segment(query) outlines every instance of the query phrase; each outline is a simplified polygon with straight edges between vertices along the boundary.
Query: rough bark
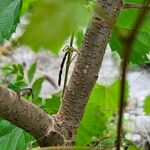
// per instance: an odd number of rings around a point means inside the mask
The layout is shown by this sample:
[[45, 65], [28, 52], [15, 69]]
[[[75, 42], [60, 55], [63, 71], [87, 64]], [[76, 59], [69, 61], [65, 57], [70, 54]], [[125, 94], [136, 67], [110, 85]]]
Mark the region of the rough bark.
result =
[[[77, 127], [78, 127], [84, 113], [85, 107], [92, 89], [95, 84], [98, 77], [98, 75], [102, 62], [106, 47], [113, 27], [116, 21], [116, 19], [119, 14], [120, 10], [122, 6], [122, 0], [97, 0], [97, 3], [96, 10], [102, 10], [104, 15], [105, 12], [105, 16], [102, 16], [99, 12], [101, 11], [97, 11], [94, 16], [93, 16], [91, 25], [88, 28], [85, 35], [74, 69], [70, 80], [65, 92], [60, 109], [57, 115], [56, 114], [56, 119], [61, 127], [60, 132], [62, 132], [64, 136], [67, 143], [70, 143], [70, 140], [74, 142], [74, 137]], [[111, 20], [111, 26], [108, 22], [107, 18], [104, 17], [107, 16], [112, 19]]]
[[107, 19], [97, 11], [94, 15], [91, 21], [91, 24], [88, 28], [85, 35], [81, 49], [79, 53], [77, 61], [71, 78], [64, 94], [59, 112], [54, 116], [50, 116], [43, 111], [39, 108], [23, 99], [18, 97], [18, 95], [13, 92], [11, 92], [4, 88], [0, 86], [0, 116], [8, 120], [17, 126], [23, 129], [33, 135], [37, 140], [40, 146], [44, 147], [46, 146], [69, 145], [73, 145], [76, 131], [83, 116], [86, 105], [87, 102], [92, 89], [96, 82], [103, 58], [108, 41], [110, 35], [114, 24], [122, 6], [122, 0], [97, 0], [97, 8], [103, 10], [108, 17], [111, 18], [111, 25], [109, 24]]
[[41, 109], [39, 108], [35, 105], [22, 98], [20, 98], [20, 96], [12, 91], [9, 90], [4, 88], [5, 87], [0, 86], [0, 116], [3, 118], [8, 120], [12, 123], [23, 129], [34, 136], [37, 140], [38, 139], [44, 136], [47, 132], [52, 124], [52, 122], [50, 116], [45, 112]]

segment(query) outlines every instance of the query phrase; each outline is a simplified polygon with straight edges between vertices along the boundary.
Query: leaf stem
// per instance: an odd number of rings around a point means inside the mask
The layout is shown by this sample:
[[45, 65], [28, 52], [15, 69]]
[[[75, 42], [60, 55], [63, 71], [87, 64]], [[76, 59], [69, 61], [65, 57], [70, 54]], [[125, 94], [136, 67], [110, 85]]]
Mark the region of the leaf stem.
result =
[[120, 150], [121, 141], [120, 137], [121, 137], [122, 124], [123, 116], [124, 107], [125, 95], [125, 87], [126, 73], [131, 52], [133, 44], [134, 44], [135, 38], [138, 32], [138, 30], [140, 27], [144, 19], [144, 17], [147, 12], [149, 7], [148, 7], [150, 3], [150, 0], [148, 0], [146, 3], [145, 7], [141, 10], [141, 12], [138, 17], [133, 27], [132, 33], [131, 33], [127, 39], [125, 39], [125, 40], [124, 57], [122, 65], [121, 83], [120, 91], [120, 95], [118, 116], [119, 116], [117, 130], [117, 137], [116, 146], [116, 150]]

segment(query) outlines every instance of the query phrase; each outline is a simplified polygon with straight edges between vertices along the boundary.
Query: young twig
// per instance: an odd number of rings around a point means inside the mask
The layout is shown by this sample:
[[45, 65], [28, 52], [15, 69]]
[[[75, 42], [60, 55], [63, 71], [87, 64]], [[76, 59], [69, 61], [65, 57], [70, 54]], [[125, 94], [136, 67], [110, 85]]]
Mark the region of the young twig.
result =
[[121, 83], [120, 92], [120, 98], [119, 102], [120, 102], [119, 106], [118, 115], [119, 116], [117, 130], [117, 134], [116, 149], [119, 150], [120, 150], [121, 138], [120, 140], [122, 127], [123, 113], [124, 108], [125, 94], [125, 87], [126, 73], [128, 64], [130, 57], [132, 47], [135, 40], [135, 38], [137, 34], [138, 30], [141, 25], [145, 15], [147, 13], [149, 4], [150, 4], [150, 0], [148, 0], [145, 6], [141, 11], [141, 12], [138, 17], [133, 28], [133, 30], [131, 34], [129, 36], [125, 41], [124, 56], [123, 62], [122, 65]]
[[77, 56], [78, 54], [77, 52], [71, 60], [69, 64], [71, 64]]
[[[65, 91], [68, 78], [68, 74], [70, 65], [70, 62], [72, 57], [72, 53], [70, 52], [69, 51], [68, 56], [66, 66], [65, 76], [63, 89], [62, 98], [63, 96]], [[73, 47], [74, 35], [73, 33], [71, 36], [70, 43], [70, 45], [68, 46]]]

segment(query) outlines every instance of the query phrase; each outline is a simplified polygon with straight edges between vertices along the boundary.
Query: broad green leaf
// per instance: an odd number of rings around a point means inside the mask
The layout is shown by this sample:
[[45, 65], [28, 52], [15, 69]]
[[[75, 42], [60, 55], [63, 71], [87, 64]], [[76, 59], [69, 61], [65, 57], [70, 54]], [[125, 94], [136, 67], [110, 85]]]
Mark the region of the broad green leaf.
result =
[[[132, 29], [140, 12], [138, 9], [124, 9], [126, 10], [122, 10], [117, 20], [116, 25], [117, 30], [114, 30], [112, 34], [109, 42], [112, 50], [115, 51], [116, 51], [121, 55], [119, 56], [123, 57], [124, 46], [122, 42], [121, 41], [120, 36], [124, 35], [122, 36], [126, 37], [130, 35], [128, 34], [131, 33], [133, 29]], [[139, 27], [138, 33], [136, 37], [132, 48], [132, 52], [130, 60], [132, 64], [143, 64], [149, 62], [150, 62], [147, 55], [150, 53], [150, 41], [149, 43], [150, 35], [150, 25], [149, 27], [150, 21], [150, 11], [145, 17], [140, 28]], [[137, 1], [128, 0], [128, 2], [140, 3], [144, 3], [146, 1], [141, 0]]]
[[92, 139], [92, 137], [98, 137], [102, 136], [105, 129], [106, 129], [106, 125], [107, 117], [100, 111], [100, 107], [97, 105], [93, 103], [88, 103], [86, 108], [85, 113], [81, 122], [80, 121], [80, 125], [77, 131], [76, 140], [76, 145], [80, 145], [81, 146], [85, 145], [90, 144], [90, 143]]
[[[150, 37], [150, 33], [142, 32], [140, 32], [136, 38], [132, 49], [130, 60], [133, 64], [143, 64], [149, 62], [148, 56], [147, 56], [150, 51], [150, 43], [147, 42]], [[124, 48], [123, 44], [120, 40], [116, 33], [114, 32], [113, 32], [110, 39], [110, 43], [109, 41], [112, 50], [115, 51], [117, 51], [120, 55], [122, 58], [124, 53]]]
[[57, 113], [60, 106], [60, 102], [61, 96], [57, 94], [53, 95], [52, 94], [52, 98], [48, 99], [45, 100], [45, 106], [44, 107], [45, 111], [52, 115], [52, 114], [56, 114]]
[[29, 82], [33, 82], [32, 81], [34, 77], [35, 72], [36, 72], [37, 65], [36, 61], [35, 63], [33, 63], [30, 67], [28, 71], [28, 78]]
[[[106, 115], [110, 116], [115, 111], [117, 111], [118, 107], [119, 100], [120, 94], [120, 82], [119, 80], [117, 81], [111, 85], [106, 87], [106, 86], [99, 85], [95, 85], [95, 86], [91, 94], [90, 98], [90, 102], [91, 102], [99, 106], [100, 106], [100, 108], [101, 112], [102, 112]], [[128, 92], [129, 86], [128, 88], [128, 84], [126, 81], [125, 93], [125, 97], [126, 101], [128, 97]]]
[[57, 53], [65, 41], [71, 34], [71, 33], [76, 31], [77, 30], [79, 26], [84, 25], [87, 23], [87, 19], [89, 16], [89, 12], [84, 5], [83, 0], [75, 0], [77, 1], [71, 0], [50, 0], [52, 1], [46, 0], [41, 0], [43, 1], [38, 1], [34, 6], [31, 16], [31, 22], [27, 28], [25, 32], [25, 33], [21, 39], [21, 43], [26, 44], [33, 48], [36, 51], [42, 48], [50, 49], [52, 52]]
[[0, 0], [0, 44], [2, 44], [6, 38], [8, 40], [12, 34], [14, 31], [15, 33], [16, 26], [18, 25], [19, 21], [19, 16], [20, 16], [22, 0]]
[[26, 150], [27, 146], [30, 141], [33, 141], [33, 138], [28, 134], [21, 129], [17, 127], [16, 127], [8, 122], [8, 121], [1, 119], [0, 122], [0, 149], [5, 150]]
[[133, 26], [137, 18], [140, 13], [137, 9], [124, 9], [126, 10], [122, 10], [117, 20], [116, 25], [117, 27], [122, 28], [128, 29], [132, 29]]
[[34, 98], [38, 98], [42, 87], [42, 83], [44, 82], [45, 78], [43, 77], [38, 78], [34, 83], [33, 82], [32, 89]]
[[[117, 111], [118, 107], [119, 98], [120, 90], [120, 81], [116, 81], [116, 82], [108, 87], [107, 87], [100, 85], [95, 85], [95, 86], [92, 92], [88, 103], [86, 107], [85, 113], [78, 129], [76, 139], [77, 145], [85, 145], [89, 144], [93, 136], [94, 137], [98, 137], [102, 136], [103, 132], [106, 128], [106, 125], [105, 125], [108, 118], [109, 117], [111, 116], [114, 111]], [[125, 92], [126, 94], [125, 98], [127, 98], [128, 94], [128, 86], [126, 82], [126, 88]]]
[[0, 122], [0, 137], [1, 137], [10, 133], [14, 130], [15, 126], [11, 125], [10, 122], [9, 122], [5, 120], [1, 119]]
[[146, 114], [150, 114], [150, 96], [149, 96], [147, 97], [146, 98], [144, 104], [144, 111]]

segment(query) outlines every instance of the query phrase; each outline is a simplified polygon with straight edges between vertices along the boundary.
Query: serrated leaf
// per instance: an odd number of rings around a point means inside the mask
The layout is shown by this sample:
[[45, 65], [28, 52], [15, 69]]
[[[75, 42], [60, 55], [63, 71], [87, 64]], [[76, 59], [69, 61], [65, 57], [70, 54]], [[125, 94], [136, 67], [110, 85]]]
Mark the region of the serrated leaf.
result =
[[16, 26], [17, 26], [19, 22], [19, 18], [21, 10], [22, 0], [0, 0], [0, 44], [6, 39], [8, 40], [9, 39], [13, 32], [15, 32]]
[[43, 77], [38, 78], [34, 83], [33, 82], [32, 89], [34, 98], [38, 98], [42, 87], [42, 83], [44, 82], [45, 78]]
[[52, 1], [46, 0], [41, 0], [43, 1], [38, 1], [34, 6], [31, 17], [31, 22], [27, 28], [26, 32], [25, 33], [21, 39], [21, 43], [26, 44], [33, 48], [33, 49], [37, 51], [41, 48], [49, 49], [50, 50], [54, 53], [58, 53], [58, 52], [60, 48], [68, 37], [70, 36], [72, 32], [75, 32], [77, 28], [81, 25], [85, 25], [87, 22], [87, 18], [89, 17], [89, 13], [87, 9], [85, 7], [83, 3], [83, 0], [75, 0], [77, 1], [71, 0], [50, 0]]
[[33, 63], [30, 67], [28, 71], [28, 78], [29, 82], [32, 82], [33, 79], [36, 71], [37, 65], [36, 61], [35, 63]]
[[144, 102], [144, 111], [146, 114], [150, 114], [150, 96], [147, 96]]

